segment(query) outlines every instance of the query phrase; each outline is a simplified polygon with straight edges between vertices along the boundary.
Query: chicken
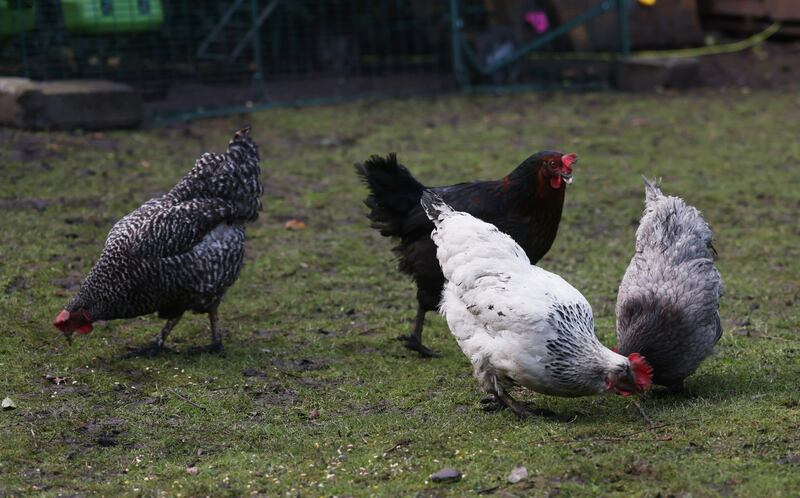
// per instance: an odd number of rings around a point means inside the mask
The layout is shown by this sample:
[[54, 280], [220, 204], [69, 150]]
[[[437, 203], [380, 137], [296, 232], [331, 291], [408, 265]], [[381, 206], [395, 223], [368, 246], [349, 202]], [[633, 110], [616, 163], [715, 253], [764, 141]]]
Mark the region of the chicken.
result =
[[[572, 182], [572, 167], [578, 155], [547, 151], [530, 156], [508, 175], [497, 181], [483, 181], [430, 188], [455, 208], [496, 225], [520, 244], [532, 262], [538, 262], [549, 250], [556, 236], [564, 203], [565, 185]], [[398, 239], [400, 243], [393, 249], [399, 260], [399, 270], [413, 278], [417, 287], [417, 311], [411, 335], [401, 337], [409, 348], [429, 357], [435, 353], [422, 344], [422, 332], [426, 313], [437, 308], [444, 283], [444, 278], [436, 258], [436, 249], [429, 236], [433, 227], [418, 203], [426, 187], [418, 182], [404, 166], [398, 163], [395, 154], [385, 157], [374, 156], [357, 168], [357, 172], [371, 192], [364, 203], [370, 208], [369, 217], [374, 228], [380, 231], [381, 235]]]
[[256, 220], [261, 207], [262, 185], [260, 179], [259, 153], [246, 128], [236, 132], [225, 154], [204, 153], [187, 175], [165, 195], [150, 200], [117, 222], [110, 231], [100, 257], [83, 282], [78, 292], [52, 322], [70, 342], [73, 333], [85, 334], [91, 331], [95, 321], [134, 317], [155, 312], [168, 321], [152, 344], [133, 353], [154, 355], [163, 348], [167, 336], [186, 311], [209, 314], [212, 341], [210, 345], [196, 350], [223, 351], [218, 321], [218, 307], [226, 291], [236, 280], [242, 267], [245, 241], [244, 223]]
[[714, 264], [716, 252], [712, 244], [712, 232], [698, 210], [677, 197], [665, 196], [656, 185], [645, 177], [645, 210], [636, 233], [635, 252], [621, 282], [616, 306], [618, 349], [621, 354], [637, 352], [646, 356], [654, 371], [654, 383], [667, 386], [672, 391], [682, 391], [684, 379], [693, 373], [705, 358], [711, 354], [722, 333], [719, 311], [719, 302], [723, 288], [721, 277]]
[[483, 390], [492, 395], [522, 419], [533, 413], [531, 409], [513, 399], [507, 391], [514, 386], [522, 386], [539, 393], [565, 397], [591, 395], [612, 391], [622, 395], [641, 394], [650, 387], [651, 371], [645, 359], [637, 353], [625, 357], [603, 346], [595, 335], [592, 308], [582, 294], [559, 276], [532, 265], [521, 246], [496, 227], [463, 212], [455, 211], [434, 192], [426, 190], [420, 202], [436, 227], [431, 236], [437, 247], [437, 257], [447, 281], [439, 308], [460, 347], [472, 364], [474, 374]]

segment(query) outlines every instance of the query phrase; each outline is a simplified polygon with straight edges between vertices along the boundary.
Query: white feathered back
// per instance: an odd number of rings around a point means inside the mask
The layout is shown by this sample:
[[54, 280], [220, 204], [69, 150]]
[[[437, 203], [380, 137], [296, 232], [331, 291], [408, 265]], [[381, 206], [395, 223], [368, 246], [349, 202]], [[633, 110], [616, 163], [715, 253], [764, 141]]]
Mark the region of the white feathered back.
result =
[[517, 383], [543, 393], [570, 396], [592, 394], [603, 390], [603, 376], [610, 369], [624, 368], [628, 360], [602, 347], [595, 334], [591, 306], [580, 292], [559, 276], [531, 264], [523, 249], [510, 237], [491, 225], [466, 213], [455, 211], [433, 192], [425, 191], [421, 203], [436, 227], [431, 236], [437, 246], [437, 257], [447, 280], [440, 309], [463, 352], [467, 355], [482, 386], [490, 393], [494, 382]]

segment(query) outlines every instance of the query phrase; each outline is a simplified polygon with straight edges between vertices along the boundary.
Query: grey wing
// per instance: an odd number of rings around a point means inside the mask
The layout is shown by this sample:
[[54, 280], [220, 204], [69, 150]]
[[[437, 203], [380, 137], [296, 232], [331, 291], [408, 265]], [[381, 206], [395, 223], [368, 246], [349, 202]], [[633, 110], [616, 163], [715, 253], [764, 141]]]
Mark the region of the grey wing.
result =
[[716, 332], [714, 342], [715, 345], [721, 338], [723, 333], [723, 330], [720, 316], [718, 311], [716, 314]]
[[143, 226], [152, 215], [160, 209], [166, 209], [169, 204], [162, 198], [153, 198], [120, 219], [115, 223], [108, 233], [104, 249], [119, 252], [126, 252], [134, 245]]
[[143, 258], [172, 256], [189, 251], [208, 235], [216, 226], [230, 218], [236, 209], [226, 200], [211, 198], [213, 199], [191, 199], [154, 212], [139, 228], [136, 232], [129, 250], [131, 256]]
[[189, 251], [173, 256], [161, 258], [162, 275], [167, 275], [176, 280], [176, 285], [186, 291], [196, 295], [217, 296], [223, 293], [225, 289], [234, 283], [243, 264], [245, 235], [242, 228], [234, 225], [221, 224], [207, 234]]
[[714, 344], [718, 341], [722, 331], [718, 309], [722, 285], [720, 276], [712, 261], [707, 258], [700, 258], [680, 265], [674, 269], [674, 274], [670, 280], [672, 285], [670, 297], [685, 314], [690, 323], [707, 326], [707, 330], [713, 330], [715, 335]]

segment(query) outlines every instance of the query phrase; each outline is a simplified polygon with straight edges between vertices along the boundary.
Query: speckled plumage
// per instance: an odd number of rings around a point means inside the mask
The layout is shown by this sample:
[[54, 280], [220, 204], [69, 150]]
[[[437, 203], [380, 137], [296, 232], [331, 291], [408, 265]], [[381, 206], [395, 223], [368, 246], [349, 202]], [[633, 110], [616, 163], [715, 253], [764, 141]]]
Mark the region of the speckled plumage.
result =
[[485, 391], [503, 399], [511, 387], [519, 385], [540, 393], [569, 397], [597, 394], [610, 389], [619, 378], [626, 382], [632, 377], [629, 360], [603, 346], [595, 335], [592, 308], [582, 294], [559, 276], [531, 264], [524, 250], [510, 237], [494, 226], [463, 212], [455, 211], [433, 192], [425, 191], [421, 203], [436, 227], [431, 236], [437, 247], [437, 257], [446, 280], [440, 309], [460, 347], [472, 364], [474, 374]]
[[721, 277], [714, 264], [716, 253], [712, 245], [712, 232], [699, 211], [679, 198], [664, 195], [658, 187], [645, 178], [645, 209], [636, 234], [635, 253], [620, 285], [616, 309], [619, 352], [623, 354], [638, 352], [644, 355], [653, 368], [655, 383], [680, 389], [684, 379], [693, 373], [707, 356], [711, 354], [722, 333], [719, 312], [719, 300], [723, 289]]
[[244, 223], [255, 220], [261, 207], [262, 185], [260, 179], [259, 154], [247, 128], [236, 133], [224, 154], [205, 153], [196, 162], [193, 168], [165, 195], [150, 200], [118, 221], [109, 232], [102, 254], [83, 282], [79, 291], [64, 308], [69, 312], [86, 310], [93, 321], [132, 317], [157, 312], [162, 318], [177, 319], [186, 311], [214, 313], [226, 291], [236, 280], [243, 264], [245, 236]]

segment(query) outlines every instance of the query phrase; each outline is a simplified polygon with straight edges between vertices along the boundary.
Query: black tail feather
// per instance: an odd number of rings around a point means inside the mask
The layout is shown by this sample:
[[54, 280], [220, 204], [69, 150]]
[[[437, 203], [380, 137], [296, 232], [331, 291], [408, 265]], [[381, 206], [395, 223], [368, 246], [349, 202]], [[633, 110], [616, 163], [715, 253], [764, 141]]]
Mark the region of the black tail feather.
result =
[[402, 229], [403, 221], [413, 209], [418, 208], [422, 194], [426, 187], [415, 179], [405, 167], [397, 162], [396, 154], [392, 153], [385, 157], [374, 155], [362, 164], [356, 165], [357, 174], [369, 189], [370, 193], [364, 202], [370, 209], [369, 217], [373, 227], [379, 230], [383, 236], [402, 236]]

